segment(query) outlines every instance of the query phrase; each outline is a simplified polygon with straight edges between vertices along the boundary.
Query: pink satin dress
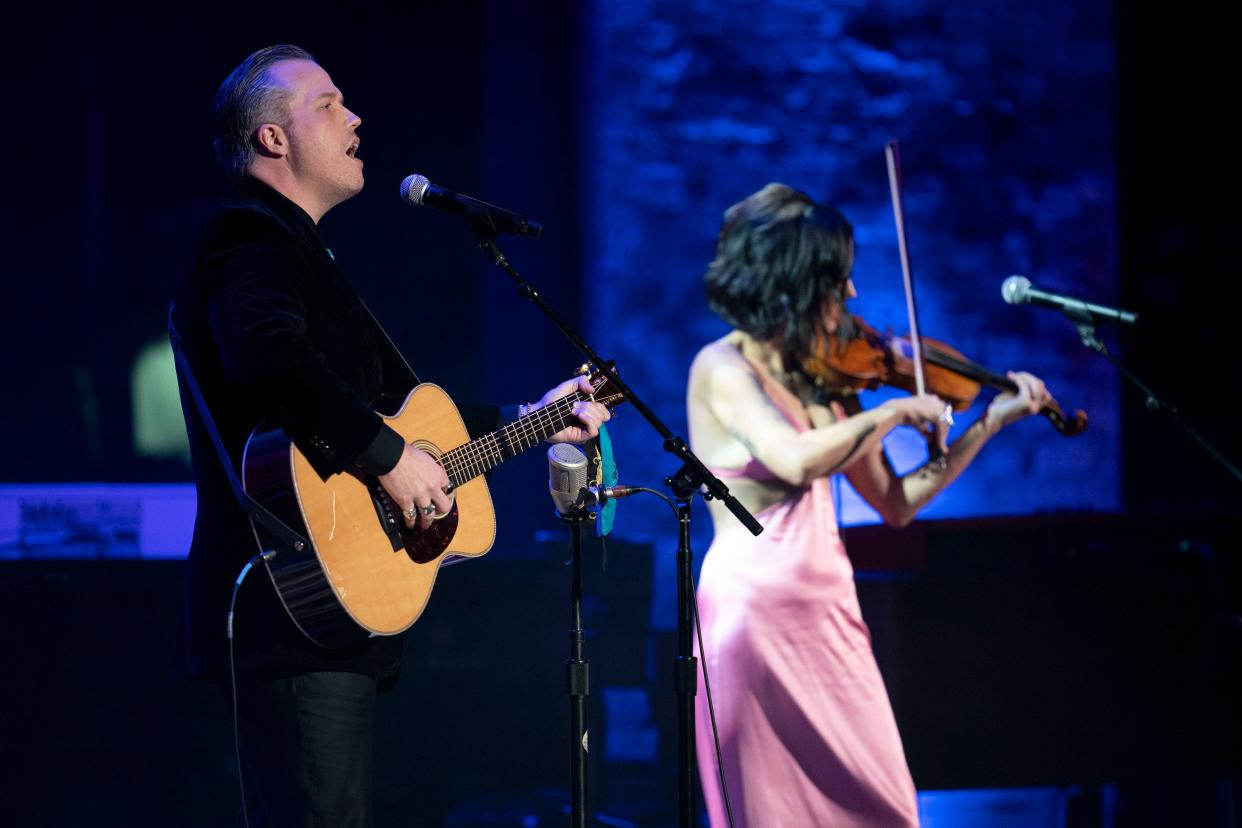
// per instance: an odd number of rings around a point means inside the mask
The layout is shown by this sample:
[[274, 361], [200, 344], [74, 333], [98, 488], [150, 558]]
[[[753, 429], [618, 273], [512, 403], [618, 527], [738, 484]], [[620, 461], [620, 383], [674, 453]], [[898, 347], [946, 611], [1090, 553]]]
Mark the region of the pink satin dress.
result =
[[[918, 824], [916, 794], [881, 674], [872, 653], [870, 634], [861, 616], [852, 569], [840, 537], [828, 478], [818, 479], [756, 515], [766, 530], [755, 538], [739, 524], [726, 524], [717, 534], [703, 561], [698, 592], [705, 651], [698, 654], [710, 677], [724, 767], [736, 827], [759, 828], [899, 828]], [[697, 760], [712, 828], [727, 827], [705, 690], [701, 681], [696, 698]], [[810, 426], [803, 406], [792, 394], [756, 369], [770, 399], [800, 432]], [[767, 469], [754, 460], [740, 470], [715, 470], [720, 476], [773, 479]]]

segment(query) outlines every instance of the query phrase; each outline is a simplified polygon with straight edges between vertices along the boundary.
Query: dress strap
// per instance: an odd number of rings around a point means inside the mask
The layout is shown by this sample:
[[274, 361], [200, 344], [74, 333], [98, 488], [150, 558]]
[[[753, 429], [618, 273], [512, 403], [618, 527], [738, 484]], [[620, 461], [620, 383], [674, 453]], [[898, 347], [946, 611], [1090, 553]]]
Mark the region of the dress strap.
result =
[[809, 414], [804, 403], [791, 391], [773, 378], [765, 368], [748, 357], [739, 349], [738, 353], [747, 363], [755, 375], [769, 400], [791, 425], [799, 432], [811, 429]]

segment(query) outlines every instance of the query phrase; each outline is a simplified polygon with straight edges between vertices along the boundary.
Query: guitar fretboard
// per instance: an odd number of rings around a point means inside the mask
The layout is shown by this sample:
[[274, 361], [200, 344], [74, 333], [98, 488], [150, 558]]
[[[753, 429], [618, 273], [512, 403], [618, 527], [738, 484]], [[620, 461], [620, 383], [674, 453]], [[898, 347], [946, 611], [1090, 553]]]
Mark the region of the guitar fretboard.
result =
[[506, 460], [536, 445], [544, 439], [562, 430], [575, 419], [572, 413], [574, 406], [586, 397], [580, 392], [575, 392], [556, 400], [492, 433], [445, 453], [442, 458], [442, 464], [452, 484], [457, 487], [494, 468]]

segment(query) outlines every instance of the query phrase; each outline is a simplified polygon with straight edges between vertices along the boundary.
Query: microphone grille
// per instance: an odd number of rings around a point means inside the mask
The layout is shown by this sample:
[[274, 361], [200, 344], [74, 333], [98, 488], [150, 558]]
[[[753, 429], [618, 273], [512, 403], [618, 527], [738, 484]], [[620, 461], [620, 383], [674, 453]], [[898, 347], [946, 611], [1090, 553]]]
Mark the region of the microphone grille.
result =
[[1005, 280], [1002, 285], [1002, 297], [1007, 304], [1022, 304], [1028, 300], [1028, 292], [1031, 287], [1031, 281], [1024, 276], [1012, 275]]
[[402, 200], [413, 206], [422, 206], [423, 198], [430, 184], [429, 179], [421, 174], [413, 174], [406, 177], [400, 185], [400, 196]]
[[587, 486], [587, 470], [588, 462], [585, 454], [576, 446], [566, 443], [556, 443], [548, 450], [549, 470], [549, 490], [559, 511], [565, 512], [573, 508], [581, 491]]

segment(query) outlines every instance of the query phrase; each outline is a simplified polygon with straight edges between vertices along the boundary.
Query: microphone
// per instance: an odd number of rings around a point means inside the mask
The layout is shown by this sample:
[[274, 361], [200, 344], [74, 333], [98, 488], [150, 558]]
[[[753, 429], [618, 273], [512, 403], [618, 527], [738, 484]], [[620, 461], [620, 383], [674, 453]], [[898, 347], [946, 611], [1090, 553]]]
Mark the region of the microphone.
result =
[[551, 446], [548, 451], [549, 477], [549, 490], [559, 516], [580, 512], [586, 508], [585, 495], [587, 489], [587, 468], [588, 462], [585, 454], [578, 447], [568, 443], [558, 443]]
[[459, 215], [472, 225], [491, 231], [495, 234], [507, 233], [539, 239], [543, 231], [543, 226], [516, 213], [476, 199], [450, 191], [432, 184], [424, 175], [413, 174], [406, 177], [400, 185], [400, 198], [412, 206], [428, 206]]
[[548, 452], [549, 470], [549, 488], [557, 513], [563, 515], [587, 509], [599, 508], [611, 500], [631, 496], [640, 492], [641, 488], [621, 485], [609, 487], [587, 485], [588, 460], [583, 452], [573, 444], [559, 443], [550, 447]]
[[1014, 305], [1027, 303], [1060, 310], [1076, 320], [1080, 320], [1085, 316], [1089, 316], [1096, 320], [1107, 320], [1129, 325], [1136, 324], [1138, 317], [1136, 313], [1120, 309], [1090, 303], [1071, 297], [1045, 292], [1034, 288], [1028, 278], [1018, 275], [1012, 275], [1004, 281], [1001, 292], [1005, 302]]

